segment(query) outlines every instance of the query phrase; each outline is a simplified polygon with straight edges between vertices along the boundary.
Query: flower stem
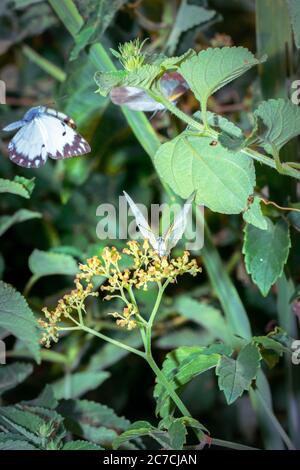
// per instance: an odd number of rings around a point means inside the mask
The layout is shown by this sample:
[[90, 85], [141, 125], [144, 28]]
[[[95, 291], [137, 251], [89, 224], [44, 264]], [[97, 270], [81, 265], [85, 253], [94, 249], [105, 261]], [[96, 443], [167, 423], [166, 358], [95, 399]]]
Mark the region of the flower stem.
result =
[[[146, 90], [149, 95], [158, 102], [162, 104], [171, 112], [184, 122], [196, 130], [200, 131], [203, 135], [208, 136], [214, 139], [214, 140], [218, 140], [219, 133], [215, 130], [200, 123], [193, 118], [182, 111], [159, 91], [156, 87], [153, 91]], [[241, 148], [241, 152], [253, 159], [274, 169], [276, 169], [281, 173], [295, 178], [299, 180], [300, 178], [300, 171], [294, 168], [295, 164], [290, 165], [286, 163], [278, 166], [278, 161], [259, 152], [250, 148], [246, 147], [242, 149]]]
[[146, 358], [146, 360], [156, 376], [158, 380], [165, 389], [183, 416], [191, 416], [190, 412], [188, 410], [184, 404], [175, 391], [173, 387], [167, 379], [164, 374], [157, 365], [152, 356], [153, 355], [147, 353]]
[[139, 350], [107, 336], [88, 327], [82, 324], [81, 328], [84, 332], [85, 331], [90, 334], [100, 338], [103, 340], [108, 342], [116, 346], [126, 350], [129, 352], [133, 353], [145, 359], [146, 359], [146, 354], [143, 352]]

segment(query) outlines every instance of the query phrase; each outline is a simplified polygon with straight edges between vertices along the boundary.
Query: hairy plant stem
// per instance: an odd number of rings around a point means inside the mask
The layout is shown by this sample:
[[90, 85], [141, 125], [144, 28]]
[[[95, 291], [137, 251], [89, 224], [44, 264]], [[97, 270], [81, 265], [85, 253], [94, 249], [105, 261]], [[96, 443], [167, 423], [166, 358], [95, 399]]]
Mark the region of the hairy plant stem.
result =
[[[201, 135], [213, 138], [214, 140], [218, 140], [219, 132], [207, 126], [200, 123], [193, 118], [182, 111], [175, 105], [165, 97], [159, 89], [159, 85], [157, 85], [151, 90], [145, 90], [153, 99], [162, 104], [173, 114], [190, 126], [201, 133]], [[295, 164], [291, 165], [287, 163], [282, 164], [278, 164], [278, 160], [274, 155], [274, 159], [248, 147], [241, 149], [240, 152], [245, 154], [251, 158], [276, 170], [280, 173], [300, 180], [300, 171], [294, 168]]]

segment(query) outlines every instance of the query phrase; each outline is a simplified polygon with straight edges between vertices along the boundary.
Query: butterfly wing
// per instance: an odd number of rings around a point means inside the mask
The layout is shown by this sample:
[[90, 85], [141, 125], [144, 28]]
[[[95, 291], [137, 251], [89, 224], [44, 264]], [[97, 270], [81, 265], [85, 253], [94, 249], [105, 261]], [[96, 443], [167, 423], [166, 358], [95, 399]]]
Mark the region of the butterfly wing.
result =
[[19, 129], [25, 125], [26, 123], [26, 121], [22, 120], [18, 120], [20, 121], [16, 121], [4, 127], [2, 130], [8, 132]]
[[124, 191], [123, 192], [130, 207], [135, 218], [136, 222], [137, 225], [144, 239], [147, 239], [155, 250], [157, 249], [157, 241], [155, 236], [153, 232], [149, 226], [148, 223], [142, 213], [128, 194]]
[[193, 201], [195, 196], [195, 192], [190, 195], [190, 196], [186, 201], [183, 207], [179, 213], [178, 213], [173, 222], [167, 230], [163, 238], [167, 247], [169, 251], [175, 246], [182, 237], [187, 225], [187, 218]]
[[190, 88], [184, 78], [177, 72], [171, 72], [169, 73], [165, 73], [161, 79], [160, 83], [161, 89], [163, 93], [170, 101], [175, 102]]
[[46, 149], [49, 155], [52, 159], [62, 159], [85, 154], [90, 152], [91, 148], [85, 139], [72, 128], [63, 121], [51, 115], [44, 114], [39, 118], [38, 118], [40, 125], [46, 129], [47, 135]]
[[135, 87], [117, 87], [112, 89], [110, 93], [110, 97], [113, 103], [117, 105], [124, 105], [130, 109], [137, 111], [152, 112], [161, 110], [165, 109], [163, 105], [155, 101], [154, 99], [147, 95], [147, 93], [140, 89]]
[[20, 166], [28, 168], [38, 168], [46, 163], [47, 157], [46, 142], [47, 136], [42, 128], [38, 124], [37, 119], [34, 119], [27, 124], [26, 124], [17, 132], [8, 145], [9, 156], [10, 160]]

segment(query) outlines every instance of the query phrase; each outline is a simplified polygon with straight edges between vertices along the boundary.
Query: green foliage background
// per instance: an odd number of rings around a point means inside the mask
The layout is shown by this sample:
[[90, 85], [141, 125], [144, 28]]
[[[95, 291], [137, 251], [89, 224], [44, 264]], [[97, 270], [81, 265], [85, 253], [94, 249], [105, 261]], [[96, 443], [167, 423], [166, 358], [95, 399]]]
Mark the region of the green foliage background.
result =
[[[248, 196], [252, 194], [254, 166], [250, 182], [242, 179], [252, 160], [241, 152], [239, 171], [228, 166], [236, 156], [232, 151], [244, 142], [237, 125], [247, 137], [255, 129], [253, 139], [270, 155], [269, 140], [279, 146], [281, 161], [299, 162], [298, 143], [291, 138], [299, 134], [299, 112], [281, 100], [259, 106], [262, 100], [291, 97], [290, 85], [300, 71], [297, 59], [300, 29], [297, 23], [297, 2], [282, 0], [196, 0], [192, 2], [145, 0], [139, 3], [120, 0], [19, 0], [3, 1], [0, 5], [0, 77], [7, 85], [7, 104], [0, 105], [0, 128], [22, 116], [28, 107], [45, 104], [65, 112], [73, 118], [92, 147], [92, 153], [84, 157], [55, 162], [49, 159], [45, 166], [37, 170], [25, 170], [12, 164], [7, 157], [7, 135], [0, 134], [0, 252], [0, 338], [4, 339], [8, 350], [8, 366], [0, 365], [0, 389], [2, 405], [0, 413], [0, 449], [42, 448], [95, 449], [122, 446], [133, 447], [182, 446], [185, 441], [184, 422], [174, 420], [171, 443], [157, 426], [154, 410], [166, 419], [172, 406], [151, 372], [139, 358], [79, 332], [66, 335], [49, 350], [37, 347], [39, 335], [34, 319], [39, 317], [43, 306], [53, 307], [59, 298], [71, 288], [78, 262], [99, 253], [106, 244], [96, 237], [97, 205], [108, 202], [116, 204], [124, 188], [136, 201], [148, 205], [171, 196], [161, 182], [160, 177], [180, 196], [188, 197], [191, 174], [171, 179], [168, 163], [175, 141], [168, 142], [185, 129], [185, 123], [169, 112], [151, 118], [113, 105], [107, 96], [98, 95], [94, 75], [97, 71], [110, 72], [119, 65], [108, 50], [136, 37], [149, 37], [148, 52], [179, 56], [191, 48], [198, 52], [209, 47], [244, 46], [267, 60], [210, 96], [218, 88], [217, 58], [208, 80], [200, 66], [192, 91], [180, 100], [179, 107], [190, 116], [199, 110], [198, 98], [203, 107], [230, 120], [235, 126], [224, 119], [218, 126], [224, 133], [218, 156], [207, 137], [194, 145], [204, 161], [214, 158], [214, 176], [205, 173], [206, 164], [195, 169], [203, 179], [202, 191], [206, 208], [205, 248], [195, 255], [203, 267], [203, 273], [192, 279], [187, 278], [167, 289], [154, 335], [154, 356], [172, 381], [180, 380], [179, 393], [194, 418], [205, 424], [213, 437], [268, 449], [300, 446], [300, 407], [299, 370], [291, 362], [287, 340], [298, 337], [299, 232], [300, 222], [299, 213], [285, 211], [264, 203], [257, 197], [249, 209], [244, 211]], [[274, 168], [256, 163], [256, 193], [284, 207], [299, 207], [297, 179], [279, 174]], [[121, 330], [106, 316], [111, 307], [102, 302], [92, 302], [89, 308], [90, 321], [98, 328], [134, 347], [142, 346], [138, 333]], [[226, 343], [223, 351], [212, 350], [209, 365], [202, 366], [199, 356], [206, 347], [217, 342]], [[140, 294], [141, 308], [147, 315], [156, 299], [155, 290]], [[174, 376], [174, 362], [181, 365], [187, 356], [190, 365], [188, 381]], [[266, 133], [255, 127], [252, 112], [256, 109], [256, 120], [272, 121], [273, 130]], [[229, 200], [233, 182], [245, 181], [237, 199]], [[230, 190], [219, 197], [214, 187], [220, 177]], [[236, 366], [247, 373], [232, 386], [230, 382]], [[265, 336], [276, 325], [282, 328], [274, 339]], [[180, 155], [188, 167], [189, 158], [181, 141]], [[129, 444], [120, 434], [126, 430], [135, 440]], [[258, 260], [265, 255], [267, 270], [261, 270]], [[253, 357], [254, 371], [245, 362], [245, 356]], [[180, 70], [188, 81], [189, 73], [184, 63]], [[283, 117], [279, 134], [277, 116]], [[257, 369], [263, 356], [263, 373]], [[244, 347], [240, 337], [249, 341], [254, 340]], [[287, 430], [293, 444], [281, 432]], [[129, 428], [134, 421], [144, 422]], [[258, 389], [251, 387], [255, 378]], [[174, 252], [181, 254], [180, 245]]]

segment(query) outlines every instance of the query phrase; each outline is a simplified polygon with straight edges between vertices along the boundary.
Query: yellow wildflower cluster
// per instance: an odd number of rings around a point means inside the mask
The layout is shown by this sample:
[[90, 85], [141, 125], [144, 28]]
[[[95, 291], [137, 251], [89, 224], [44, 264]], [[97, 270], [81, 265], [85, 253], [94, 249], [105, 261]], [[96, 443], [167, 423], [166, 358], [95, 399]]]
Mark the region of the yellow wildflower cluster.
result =
[[107, 283], [101, 286], [100, 290], [108, 292], [103, 300], [110, 300], [114, 298], [119, 298], [126, 304], [122, 313], [115, 312], [110, 313], [116, 320], [117, 325], [125, 327], [130, 330], [136, 327], [139, 314], [137, 306], [133, 299], [131, 288], [147, 290], [149, 283], [163, 284], [167, 280], [169, 284], [176, 282], [177, 277], [185, 273], [189, 273], [194, 276], [201, 271], [195, 260], [189, 260], [189, 252], [184, 252], [183, 256], [169, 260], [167, 257], [159, 257], [157, 253], [151, 249], [147, 240], [141, 245], [136, 241], [129, 241], [123, 253], [129, 255], [133, 264], [130, 268], [121, 269], [119, 265], [122, 256], [116, 248], [104, 248], [101, 257], [95, 256], [87, 260], [86, 264], [79, 264], [80, 271], [75, 278], [75, 288], [61, 299], [54, 310], [50, 311], [46, 308], [42, 309], [46, 318], [38, 321], [44, 330], [42, 342], [46, 347], [50, 347], [50, 341], [57, 341], [60, 328], [58, 324], [67, 318], [80, 326], [82, 319], [80, 315], [85, 312], [85, 302], [88, 296], [97, 296], [92, 280], [96, 276], [103, 276], [107, 279]]

